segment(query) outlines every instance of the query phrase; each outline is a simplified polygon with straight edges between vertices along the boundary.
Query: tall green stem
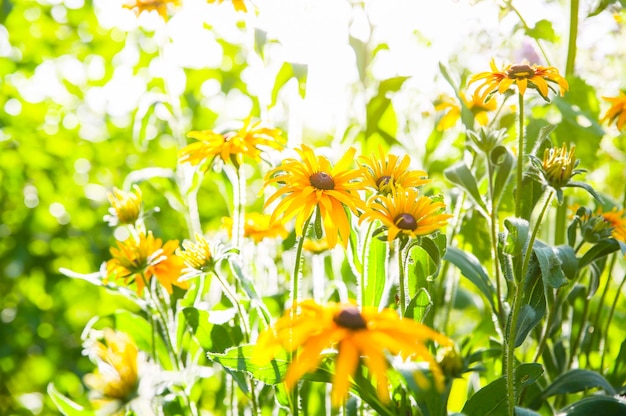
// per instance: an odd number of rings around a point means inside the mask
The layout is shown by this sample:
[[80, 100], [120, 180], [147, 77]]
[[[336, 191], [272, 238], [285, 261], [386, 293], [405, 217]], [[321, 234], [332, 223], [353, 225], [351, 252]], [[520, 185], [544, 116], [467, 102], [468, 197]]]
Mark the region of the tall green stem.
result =
[[502, 298], [501, 279], [498, 249], [498, 229], [497, 200], [494, 195], [493, 182], [493, 167], [488, 156], [487, 158], [489, 189], [491, 203], [490, 212], [490, 224], [492, 253], [494, 264], [494, 271], [496, 283], [497, 301], [498, 310], [494, 312], [498, 319], [498, 322], [502, 331], [504, 331], [503, 308]]
[[364, 304], [366, 293], [366, 285], [367, 275], [369, 267], [369, 263], [366, 263], [367, 259], [367, 253], [368, 253], [371, 240], [371, 231], [374, 225], [374, 221], [369, 223], [369, 225], [363, 243], [361, 263], [362, 267], [360, 278], [359, 286], [359, 290], [360, 298], [358, 299], [359, 305], [362, 308]]
[[579, 0], [570, 0], [570, 22], [568, 42], [568, 47], [565, 74], [566, 77], [570, 76], [574, 74], [577, 48], [578, 19], [579, 5]]
[[621, 294], [623, 286], [626, 282], [626, 274], [625, 274], [617, 289], [609, 314], [605, 328], [603, 332], [603, 341], [601, 342], [602, 348], [600, 367], [600, 372], [602, 372], [603, 367], [607, 349], [606, 346], [606, 341], [609, 339], [608, 334], [609, 330], [614, 314], [617, 304], [619, 298]]
[[508, 336], [505, 340], [506, 345], [505, 356], [505, 374], [507, 390], [507, 394], [508, 416], [515, 416], [516, 393], [515, 388], [515, 358], [514, 354], [515, 346], [515, 340], [517, 329], [517, 322], [519, 318], [519, 314], [524, 300], [524, 294], [525, 278], [529, 265], [534, 243], [544, 216], [555, 192], [551, 189], [547, 197], [543, 207], [534, 225], [532, 233], [527, 245], [526, 250], [522, 259], [522, 266], [519, 275], [515, 276], [514, 282], [515, 294], [513, 300], [509, 330]]
[[524, 101], [523, 96], [520, 92], [518, 95], [519, 99], [519, 104], [518, 117], [519, 121], [518, 140], [518, 155], [517, 162], [516, 181], [517, 189], [516, 187], [515, 210], [515, 217], [521, 217], [521, 204], [523, 192], [522, 188], [525, 146], [524, 127]]
[[401, 243], [400, 239], [397, 239], [397, 246], [398, 266], [399, 280], [400, 302], [400, 308], [401, 316], [404, 317], [406, 310], [407, 303], [406, 300], [406, 291], [405, 272], [403, 255], [403, 251], [401, 248]]

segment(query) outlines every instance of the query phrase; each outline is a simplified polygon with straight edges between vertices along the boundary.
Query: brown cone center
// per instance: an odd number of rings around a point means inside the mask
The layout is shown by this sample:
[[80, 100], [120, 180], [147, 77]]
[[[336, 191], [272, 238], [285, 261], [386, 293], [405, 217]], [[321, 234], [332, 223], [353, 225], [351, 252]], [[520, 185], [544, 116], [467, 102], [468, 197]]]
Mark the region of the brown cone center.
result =
[[334, 322], [338, 325], [345, 328], [354, 330], [363, 329], [367, 329], [367, 324], [357, 307], [351, 306], [345, 306], [339, 313], [334, 316]]
[[310, 182], [312, 186], [320, 190], [333, 190], [335, 185], [332, 177], [328, 174], [324, 172], [317, 172], [310, 176]]
[[415, 218], [410, 214], [406, 213], [402, 213], [397, 216], [394, 220], [394, 222], [398, 228], [405, 230], [415, 230], [417, 227], [417, 223]]
[[531, 78], [535, 73], [534, 69], [530, 66], [526, 64], [517, 64], [511, 66], [508, 72], [509, 78], [519, 78], [517, 79], [526, 78]]
[[381, 176], [381, 177], [377, 179], [376, 184], [377, 187], [380, 188], [389, 184], [392, 178], [390, 178], [392, 177], [387, 175], [385, 176]]

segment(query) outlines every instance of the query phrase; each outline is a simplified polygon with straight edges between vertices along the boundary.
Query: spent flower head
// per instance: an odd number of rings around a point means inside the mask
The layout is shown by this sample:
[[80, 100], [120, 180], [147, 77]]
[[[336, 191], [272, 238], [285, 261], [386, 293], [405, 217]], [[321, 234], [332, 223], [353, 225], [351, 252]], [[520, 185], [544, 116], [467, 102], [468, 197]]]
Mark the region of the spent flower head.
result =
[[405, 238], [415, 238], [433, 233], [446, 225], [448, 220], [453, 215], [442, 213], [445, 208], [445, 204], [428, 196], [420, 195], [416, 189], [395, 188], [390, 195], [380, 195], [373, 198], [367, 203], [367, 209], [360, 218], [358, 222], [379, 220], [387, 233], [387, 240], [390, 242], [398, 237]]
[[611, 107], [607, 111], [601, 121], [609, 123], [610, 124], [614, 122], [618, 130], [622, 131], [626, 130], [626, 94], [623, 92], [621, 90], [619, 96], [615, 97], [601, 97], [610, 103]]
[[113, 258], [106, 263], [107, 281], [111, 278], [116, 279], [124, 279], [126, 286], [135, 282], [138, 295], [142, 295], [144, 288], [154, 276], [171, 295], [173, 285], [186, 289], [188, 284], [179, 280], [183, 266], [183, 260], [174, 254], [178, 246], [178, 242], [174, 240], [168, 242], [163, 245], [162, 240], [154, 237], [150, 230], [148, 234], [140, 233], [136, 236], [132, 236], [125, 240], [117, 242], [117, 248], [111, 248], [110, 252]]
[[357, 192], [363, 189], [360, 170], [351, 168], [354, 159], [355, 149], [351, 147], [334, 166], [326, 157], [317, 155], [309, 146], [302, 145], [297, 151], [301, 159], [286, 159], [277, 167], [269, 172], [265, 177], [264, 188], [275, 183], [283, 186], [269, 197], [265, 204], [265, 209], [275, 201], [279, 201], [272, 213], [270, 222], [274, 222], [281, 218], [284, 223], [295, 217], [295, 231], [298, 238], [305, 233], [304, 226], [317, 209], [330, 247], [335, 247], [339, 238], [344, 246], [348, 244], [351, 226], [345, 207], [356, 214], [366, 206]]
[[104, 216], [104, 220], [107, 221], [110, 226], [125, 225], [135, 225], [138, 220], [140, 219], [142, 211], [142, 194], [140, 189], [137, 185], [133, 185], [133, 191], [125, 191], [114, 188], [112, 192], [107, 195], [110, 202], [109, 214]]
[[560, 75], [558, 69], [550, 66], [546, 67], [538, 65], [525, 63], [511, 65], [507, 65], [499, 71], [493, 58], [490, 63], [491, 71], [478, 73], [471, 77], [468, 85], [479, 81], [483, 82], [477, 88], [474, 94], [478, 96], [482, 101], [486, 101], [491, 95], [497, 92], [503, 94], [513, 85], [517, 86], [518, 90], [521, 95], [525, 94], [528, 87], [534, 89], [548, 102], [548, 91], [551, 90], [556, 93], [556, 86], [561, 96], [570, 88], [566, 79]]
[[323, 357], [322, 351], [329, 348], [336, 348], [335, 368], [331, 398], [331, 405], [336, 408], [346, 402], [350, 385], [350, 377], [353, 377], [361, 362], [367, 367], [375, 380], [379, 398], [385, 402], [389, 401], [386, 352], [396, 355], [400, 354], [403, 358], [420, 359], [428, 363], [438, 389], [443, 389], [443, 375], [437, 363], [431, 354], [427, 345], [432, 340], [443, 346], [453, 346], [452, 341], [443, 335], [411, 319], [401, 319], [396, 311], [389, 309], [379, 310], [373, 307], [366, 307], [361, 311], [352, 304], [336, 304], [321, 305], [306, 299], [295, 306], [295, 311], [288, 311], [270, 328], [260, 334], [254, 351], [253, 360], [260, 363], [266, 363], [272, 359], [282, 350], [298, 353], [289, 367], [285, 379], [287, 389], [291, 390], [306, 373], [313, 371], [318, 367]]
[[389, 194], [394, 188], [399, 186], [405, 188], [415, 188], [430, 182], [425, 171], [409, 169], [410, 162], [410, 158], [407, 154], [401, 158], [393, 154], [386, 154], [380, 145], [378, 154], [367, 157], [362, 156], [359, 159], [363, 169], [364, 186], [372, 189], [378, 194]]

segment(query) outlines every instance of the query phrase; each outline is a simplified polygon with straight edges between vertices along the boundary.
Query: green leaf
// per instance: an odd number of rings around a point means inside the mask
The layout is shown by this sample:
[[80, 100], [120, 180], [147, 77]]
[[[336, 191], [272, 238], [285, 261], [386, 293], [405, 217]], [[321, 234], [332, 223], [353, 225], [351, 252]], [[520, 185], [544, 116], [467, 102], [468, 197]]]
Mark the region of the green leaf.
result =
[[576, 277], [578, 270], [578, 260], [574, 250], [571, 246], [563, 244], [553, 248], [561, 263], [561, 269], [565, 275], [566, 278], [570, 280], [574, 279]]
[[263, 383], [273, 385], [281, 383], [287, 370], [289, 363], [287, 353], [282, 350], [277, 354], [275, 358], [266, 364], [261, 365], [253, 363], [252, 360], [255, 345], [244, 345], [227, 349], [224, 353], [207, 353], [207, 357], [211, 360], [221, 365], [225, 368], [232, 371], [246, 373]]
[[537, 22], [533, 28], [526, 29], [526, 34], [531, 37], [538, 40], [541, 39], [551, 42], [555, 42], [559, 39], [555, 32], [550, 21], [543, 19]]
[[85, 409], [84, 407], [74, 402], [68, 398], [57, 391], [53, 383], [49, 383], [47, 387], [47, 392], [50, 397], [57, 408], [64, 416], [94, 416], [96, 415], [95, 411]]
[[568, 283], [561, 267], [561, 261], [556, 250], [539, 241], [535, 241], [533, 247], [533, 251], [540, 267], [543, 280], [546, 285], [556, 289], [565, 285]]
[[541, 394], [542, 399], [557, 395], [580, 392], [584, 390], [598, 387], [603, 389], [607, 394], [614, 395], [615, 391], [609, 382], [600, 374], [593, 371], [581, 369], [573, 369], [556, 378]]
[[515, 406], [515, 416], [542, 416], [538, 413], [532, 410]]
[[[504, 377], [500, 377], [487, 385], [475, 393], [466, 403], [462, 411], [465, 416], [498, 416], [506, 414], [507, 400], [507, 394], [506, 381]], [[520, 391], [524, 388], [535, 382], [543, 373], [543, 369], [541, 365], [536, 363], [526, 363], [516, 367], [515, 374], [516, 394], [519, 395]]]
[[254, 38], [255, 52], [264, 60], [264, 54], [265, 46], [267, 42], [267, 32], [263, 30], [259, 29], [255, 27], [254, 32]]
[[492, 149], [489, 156], [490, 162], [495, 168], [493, 184], [493, 198], [498, 201], [509, 180], [515, 159], [508, 148], [504, 146], [498, 145]]
[[507, 230], [505, 243], [504, 244], [503, 251], [508, 254], [514, 256], [520, 256], [525, 249], [529, 239], [530, 234], [529, 231], [529, 223], [525, 219], [513, 217], [509, 217], [504, 220], [504, 225]]
[[420, 288], [416, 296], [413, 297], [409, 303], [405, 315], [407, 318], [411, 318], [418, 322], [423, 323], [425, 317], [428, 313], [433, 304], [431, 297], [428, 292], [425, 288]]
[[607, 396], [592, 396], [590, 397], [586, 397], [577, 402], [572, 404], [561, 410], [557, 413], [557, 416], [587, 416], [591, 415], [614, 416], [622, 416], [626, 414], [626, 403], [616, 398]]
[[366, 278], [366, 284], [363, 302], [363, 306], [370, 306], [379, 307], [386, 281], [387, 271], [387, 261], [389, 244], [376, 238], [369, 238], [368, 256], [366, 258], [365, 268]]
[[445, 177], [451, 182], [465, 190], [471, 198], [477, 205], [476, 208], [485, 218], [489, 217], [486, 206], [479, 192], [476, 179], [470, 169], [462, 161], [444, 171]]
[[125, 310], [120, 310], [113, 314], [113, 318], [115, 322], [115, 328], [126, 333], [133, 338], [139, 349], [150, 354], [154, 351], [156, 355], [155, 359], [162, 365], [164, 369], [169, 370], [173, 369], [171, 359], [166, 345], [162, 337], [159, 333], [156, 327], [151, 325], [147, 320], [140, 316]]
[[230, 257], [229, 262], [231, 269], [254, 306], [257, 308], [260, 314], [268, 324], [271, 320], [271, 316], [265, 305], [259, 295], [253, 282], [244, 274], [238, 261], [234, 257]]
[[186, 307], [182, 311], [187, 326], [195, 337], [202, 348], [206, 351], [211, 350], [213, 346], [213, 343], [211, 339], [211, 332], [213, 325], [209, 320], [209, 312], [191, 307]]
[[380, 82], [377, 95], [371, 98], [366, 107], [366, 127], [365, 134], [367, 138], [375, 134], [380, 135], [385, 141], [389, 145], [396, 143], [397, 123], [396, 114], [390, 97], [390, 93], [397, 92], [408, 78], [405, 75], [384, 80]]
[[420, 289], [427, 286], [428, 278], [436, 274], [438, 270], [438, 266], [432, 258], [428, 251], [417, 244], [409, 249], [409, 253], [407, 259], [407, 284], [409, 297], [414, 297]]
[[494, 298], [495, 294], [495, 290], [490, 279], [485, 270], [477, 258], [472, 254], [452, 246], [447, 249], [443, 259], [450, 262], [460, 269], [461, 273], [473, 283], [487, 299], [494, 311], [495, 309]]
[[270, 106], [273, 107], [276, 103], [278, 94], [280, 90], [287, 82], [293, 78], [295, 78], [298, 84], [298, 90], [301, 97], [304, 98], [306, 94], [306, 86], [308, 71], [307, 65], [294, 63], [284, 62], [276, 76], [274, 86], [271, 95], [271, 102]]
[[608, 238], [600, 241], [585, 253], [579, 261], [579, 268], [581, 269], [597, 259], [604, 257], [620, 249], [620, 244], [614, 238]]

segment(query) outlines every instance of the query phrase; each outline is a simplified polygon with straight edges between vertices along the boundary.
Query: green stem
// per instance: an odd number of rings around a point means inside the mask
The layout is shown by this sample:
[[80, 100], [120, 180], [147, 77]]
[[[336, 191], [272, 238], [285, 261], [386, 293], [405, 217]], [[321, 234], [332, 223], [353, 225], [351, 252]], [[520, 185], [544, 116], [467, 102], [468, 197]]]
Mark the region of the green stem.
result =
[[565, 77], [570, 76], [574, 74], [577, 48], [578, 17], [579, 7], [579, 0], [570, 0], [570, 22], [568, 44], [566, 67], [565, 72]]
[[568, 204], [567, 196], [565, 195], [563, 203], [557, 206], [556, 216], [555, 221], [555, 226], [554, 245], [557, 246], [562, 244], [565, 242], [566, 224]]
[[497, 200], [494, 196], [493, 183], [493, 168], [488, 156], [487, 158], [488, 174], [489, 190], [491, 203], [490, 212], [490, 220], [491, 242], [492, 253], [494, 264], [494, 271], [496, 283], [497, 301], [498, 310], [494, 311], [498, 319], [498, 322], [502, 331], [504, 331], [504, 320], [502, 315], [504, 309], [502, 299], [501, 277], [498, 250], [498, 231]]
[[544, 348], [547, 344], [547, 340], [551, 329], [553, 325], [553, 321], [556, 315], [556, 311], [560, 303], [558, 302], [559, 296], [560, 288], [556, 289], [556, 293], [554, 293], [554, 297], [550, 296], [546, 296], [546, 301], [548, 305], [548, 309], [544, 328], [543, 328], [540, 340], [534, 357], [533, 362], [537, 362], [543, 353]]
[[360, 278], [359, 287], [360, 298], [358, 299], [359, 305], [363, 309], [366, 293], [366, 283], [369, 264], [366, 263], [368, 253], [371, 239], [371, 231], [374, 225], [375, 220], [369, 223], [369, 225], [363, 243], [361, 263], [362, 267]]
[[601, 373], [603, 368], [607, 349], [606, 347], [606, 343], [609, 338], [608, 335], [609, 329], [613, 318], [617, 303], [622, 291], [622, 289], [626, 281], [626, 274], [625, 274], [617, 289], [609, 314], [605, 327], [604, 331], [602, 335], [603, 337], [601, 358], [600, 367]]
[[397, 246], [398, 266], [399, 280], [400, 302], [400, 308], [401, 316], [404, 317], [406, 311], [407, 301], [406, 303], [405, 272], [404, 266], [403, 251], [400, 245], [401, 244], [400, 239], [397, 239]]
[[505, 372], [507, 392], [508, 416], [515, 416], [516, 393], [515, 390], [515, 373], [514, 368], [515, 358], [514, 354], [515, 346], [515, 339], [517, 328], [517, 322], [523, 301], [524, 295], [525, 278], [531, 258], [534, 242], [546, 211], [555, 192], [551, 189], [546, 199], [546, 201], [539, 215], [535, 224], [525, 252], [522, 261], [523, 261], [520, 273], [514, 280], [515, 295], [513, 299], [509, 332], [508, 336], [505, 340], [506, 347], [505, 354]]
[[521, 204], [523, 192], [522, 188], [525, 144], [524, 135], [524, 101], [523, 96], [520, 92], [518, 95], [519, 99], [519, 112], [518, 116], [519, 120], [518, 143], [518, 155], [517, 162], [516, 181], [517, 189], [516, 187], [515, 214], [516, 217], [521, 217]]
[[610, 261], [609, 260], [608, 275], [605, 280], [605, 284], [603, 288], [596, 312], [594, 316], [592, 327], [594, 330], [591, 332], [590, 345], [593, 345], [593, 342], [600, 326], [600, 320], [606, 296], [607, 296], [610, 285], [611, 279], [611, 272], [613, 269], [617, 259], [617, 255], [613, 254]]

